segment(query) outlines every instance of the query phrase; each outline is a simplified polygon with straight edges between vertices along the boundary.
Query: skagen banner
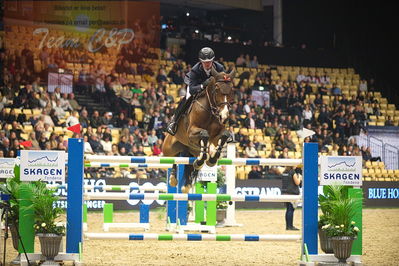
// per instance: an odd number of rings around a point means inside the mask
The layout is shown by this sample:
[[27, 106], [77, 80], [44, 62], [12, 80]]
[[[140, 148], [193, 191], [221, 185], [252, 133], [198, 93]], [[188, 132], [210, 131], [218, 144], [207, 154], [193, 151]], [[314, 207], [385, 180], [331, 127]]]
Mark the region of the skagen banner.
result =
[[21, 153], [20, 165], [21, 169], [21, 175], [20, 177], [21, 181], [37, 181], [41, 180], [46, 181], [65, 181], [65, 151], [38, 151], [22, 150]]
[[320, 185], [325, 185], [338, 184], [350, 186], [362, 186], [362, 156], [320, 156]]
[[16, 158], [0, 158], [0, 178], [10, 178], [14, 176], [14, 170]]

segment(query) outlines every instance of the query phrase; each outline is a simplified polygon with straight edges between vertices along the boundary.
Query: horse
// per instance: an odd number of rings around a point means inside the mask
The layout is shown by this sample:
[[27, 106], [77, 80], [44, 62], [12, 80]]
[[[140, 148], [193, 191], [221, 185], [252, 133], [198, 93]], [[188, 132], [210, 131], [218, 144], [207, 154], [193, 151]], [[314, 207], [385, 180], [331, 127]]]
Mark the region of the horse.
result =
[[[162, 147], [163, 155], [169, 157], [175, 157], [182, 153], [188, 154], [197, 158], [193, 163], [191, 174], [186, 175], [185, 185], [181, 187], [183, 193], [188, 193], [196, 176], [205, 163], [211, 167], [215, 165], [221, 154], [224, 145], [230, 136], [225, 124], [228, 118], [229, 112], [234, 99], [233, 90], [233, 81], [235, 74], [234, 68], [228, 73], [222, 72], [218, 73], [213, 67], [211, 70], [211, 79], [207, 87], [192, 99], [192, 103], [186, 112], [182, 116], [178, 123], [178, 129], [175, 135], [166, 134]], [[177, 185], [176, 172], [176, 165], [174, 165], [170, 175], [170, 185], [174, 187]]]

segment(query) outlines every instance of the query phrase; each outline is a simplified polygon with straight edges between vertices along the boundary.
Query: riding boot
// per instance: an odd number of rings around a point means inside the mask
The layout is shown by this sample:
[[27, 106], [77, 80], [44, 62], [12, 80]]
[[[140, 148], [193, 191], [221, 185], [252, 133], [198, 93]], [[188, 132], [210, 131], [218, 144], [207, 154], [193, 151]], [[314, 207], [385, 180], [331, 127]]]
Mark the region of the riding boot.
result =
[[186, 107], [186, 102], [187, 102], [186, 98], [183, 98], [179, 103], [171, 120], [167, 126], [166, 130], [169, 134], [173, 136], [176, 134], [178, 127], [178, 123], [182, 113], [185, 111]]

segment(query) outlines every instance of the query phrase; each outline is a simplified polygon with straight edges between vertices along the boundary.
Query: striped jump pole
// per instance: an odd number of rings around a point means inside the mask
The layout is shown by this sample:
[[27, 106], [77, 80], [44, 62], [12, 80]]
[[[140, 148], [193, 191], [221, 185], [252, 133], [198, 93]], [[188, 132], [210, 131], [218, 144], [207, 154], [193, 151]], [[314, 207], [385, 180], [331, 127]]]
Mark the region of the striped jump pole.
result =
[[[93, 190], [114, 191], [118, 191], [120, 192], [133, 190], [148, 191], [153, 191], [166, 192], [166, 187], [158, 186], [147, 187], [145, 186], [139, 186], [119, 185], [84, 185], [84, 189], [87, 190]], [[63, 189], [67, 189], [68, 187], [67, 185], [63, 185], [51, 184], [52, 185], [47, 185], [47, 187], [52, 188]]]
[[152, 234], [148, 233], [144, 234], [116, 233], [85, 233], [84, 235], [86, 239], [93, 240], [123, 240], [144, 241], [148, 240], [161, 241], [244, 241], [248, 242], [267, 241], [298, 241], [302, 239], [300, 235], [277, 235], [269, 234], [262, 235], [242, 234], [231, 234], [227, 235], [215, 234]]
[[164, 169], [171, 168], [174, 166], [171, 164], [151, 164], [141, 163], [143, 164], [137, 163], [112, 163], [92, 162], [88, 162], [83, 166], [87, 167], [100, 168], [137, 168], [141, 169], [144, 168], [148, 169], [155, 168], [162, 168]]
[[156, 193], [131, 193], [133, 194], [123, 193], [110, 192], [102, 194], [92, 193], [85, 193], [84, 195], [85, 199], [92, 200], [102, 199], [107, 200], [164, 200], [168, 201], [172, 200], [177, 201], [221, 201], [244, 202], [297, 202], [302, 200], [302, 197], [299, 195], [290, 195], [270, 196], [248, 195], [238, 195], [216, 194], [180, 194], [166, 193], [162, 194]]
[[[114, 156], [92, 155], [85, 156], [86, 164], [99, 163], [120, 163], [127, 164], [131, 163], [140, 164], [192, 164], [198, 158], [194, 157], [149, 157], [127, 156]], [[302, 159], [280, 159], [258, 158], [222, 158], [218, 160], [218, 165], [234, 165], [236, 166], [253, 165], [284, 166], [297, 166], [302, 164]]]

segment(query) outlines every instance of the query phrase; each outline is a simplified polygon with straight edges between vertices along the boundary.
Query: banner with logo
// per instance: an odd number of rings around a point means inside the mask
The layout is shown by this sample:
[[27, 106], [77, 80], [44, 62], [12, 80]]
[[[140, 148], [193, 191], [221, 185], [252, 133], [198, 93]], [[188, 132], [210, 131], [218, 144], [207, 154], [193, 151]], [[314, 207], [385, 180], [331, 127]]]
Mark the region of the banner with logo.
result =
[[362, 186], [362, 156], [320, 156], [320, 185], [325, 185], [338, 184], [352, 186]]
[[199, 171], [198, 174], [197, 181], [203, 181], [216, 182], [217, 180], [217, 166], [211, 167], [210, 167], [205, 164]]
[[65, 151], [43, 151], [21, 150], [21, 157], [20, 162], [21, 172], [20, 177], [21, 181], [65, 181]]
[[0, 178], [12, 178], [14, 175], [15, 158], [0, 158]]

